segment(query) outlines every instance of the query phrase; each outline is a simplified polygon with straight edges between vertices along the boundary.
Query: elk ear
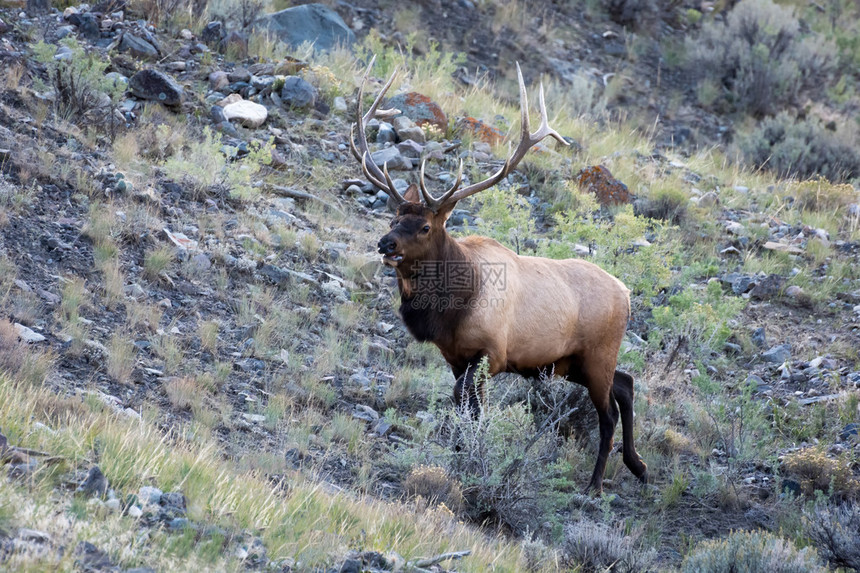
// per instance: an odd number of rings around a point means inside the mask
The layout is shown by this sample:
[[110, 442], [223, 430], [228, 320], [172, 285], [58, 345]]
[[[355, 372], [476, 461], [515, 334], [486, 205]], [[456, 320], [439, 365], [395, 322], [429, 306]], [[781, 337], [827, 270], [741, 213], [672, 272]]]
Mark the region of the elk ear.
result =
[[439, 210], [436, 214], [437, 218], [441, 218], [443, 222], [447, 222], [448, 219], [451, 215], [457, 203], [455, 202], [450, 202], [441, 206]]
[[416, 203], [421, 203], [418, 186], [415, 184], [411, 184], [403, 195], [404, 199], [409, 202]]

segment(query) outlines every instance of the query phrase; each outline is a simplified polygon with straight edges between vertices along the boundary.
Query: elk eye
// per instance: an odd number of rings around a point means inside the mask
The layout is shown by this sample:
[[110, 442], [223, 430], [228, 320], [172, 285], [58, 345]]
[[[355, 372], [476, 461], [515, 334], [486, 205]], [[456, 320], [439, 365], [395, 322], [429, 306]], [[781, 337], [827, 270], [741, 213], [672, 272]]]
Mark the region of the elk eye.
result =
[[430, 231], [430, 227], [429, 225], [425, 225], [422, 229], [423, 234], [424, 233], [428, 233]]

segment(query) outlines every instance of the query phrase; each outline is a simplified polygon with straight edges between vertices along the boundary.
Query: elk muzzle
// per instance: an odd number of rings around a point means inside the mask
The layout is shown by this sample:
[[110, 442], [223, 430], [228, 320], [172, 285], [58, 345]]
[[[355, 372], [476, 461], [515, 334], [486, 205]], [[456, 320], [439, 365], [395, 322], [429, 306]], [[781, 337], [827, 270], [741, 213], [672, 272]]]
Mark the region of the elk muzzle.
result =
[[382, 238], [378, 243], [378, 252], [383, 255], [382, 263], [391, 266], [397, 266], [403, 259], [403, 255], [397, 252], [398, 250], [397, 240], [389, 233]]

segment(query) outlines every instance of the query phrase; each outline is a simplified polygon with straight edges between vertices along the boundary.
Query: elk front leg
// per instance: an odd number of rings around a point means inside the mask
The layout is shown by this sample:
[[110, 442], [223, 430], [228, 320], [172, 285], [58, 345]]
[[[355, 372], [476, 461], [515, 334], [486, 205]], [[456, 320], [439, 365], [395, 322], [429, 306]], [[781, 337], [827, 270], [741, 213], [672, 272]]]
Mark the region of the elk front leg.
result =
[[475, 381], [475, 376], [483, 356], [479, 356], [465, 362], [465, 364], [456, 366], [452, 365], [452, 371], [456, 379], [453, 396], [455, 406], [459, 409], [468, 407], [473, 418], [477, 419], [480, 414], [483, 398], [483, 380]]

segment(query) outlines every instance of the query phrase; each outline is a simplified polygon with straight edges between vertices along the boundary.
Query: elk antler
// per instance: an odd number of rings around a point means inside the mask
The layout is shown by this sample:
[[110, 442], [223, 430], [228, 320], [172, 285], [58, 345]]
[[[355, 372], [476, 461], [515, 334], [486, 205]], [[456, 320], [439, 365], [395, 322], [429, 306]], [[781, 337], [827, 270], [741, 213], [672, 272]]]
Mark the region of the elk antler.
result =
[[[368, 112], [362, 116], [362, 105], [363, 93], [366, 82], [375, 61], [374, 54], [366, 70], [359, 88], [357, 102], [357, 122], [352, 124], [350, 134], [350, 148], [353, 155], [361, 164], [364, 173], [370, 182], [388, 195], [399, 204], [407, 202], [398, 191], [388, 173], [386, 162], [381, 170], [370, 156], [365, 129], [368, 121], [375, 117], [389, 117], [399, 114], [399, 110], [378, 110], [379, 106], [398, 73], [396, 69], [375, 99]], [[355, 138], [356, 124], [358, 133], [358, 146], [360, 150], [356, 148]]]
[[549, 126], [542, 83], [539, 89], [539, 106], [541, 118], [540, 126], [536, 132], [530, 134], [530, 122], [528, 110], [528, 98], [520, 66], [516, 63], [519, 86], [521, 109], [521, 138], [516, 148], [500, 169], [488, 178], [458, 190], [461, 183], [462, 173], [462, 160], [460, 164], [460, 171], [454, 185], [439, 198], [435, 198], [427, 191], [424, 181], [424, 162], [422, 162], [419, 181], [421, 190], [427, 204], [434, 212], [438, 212], [441, 208], [454, 204], [463, 199], [493, 186], [506, 177], [518, 164], [529, 150], [533, 146], [548, 136], [551, 136], [564, 145], [568, 145], [566, 141], [553, 129]]

